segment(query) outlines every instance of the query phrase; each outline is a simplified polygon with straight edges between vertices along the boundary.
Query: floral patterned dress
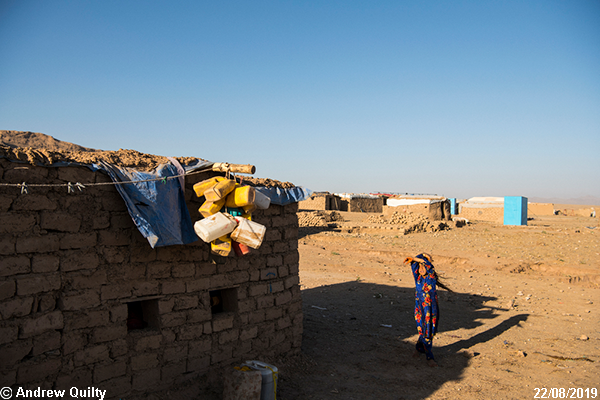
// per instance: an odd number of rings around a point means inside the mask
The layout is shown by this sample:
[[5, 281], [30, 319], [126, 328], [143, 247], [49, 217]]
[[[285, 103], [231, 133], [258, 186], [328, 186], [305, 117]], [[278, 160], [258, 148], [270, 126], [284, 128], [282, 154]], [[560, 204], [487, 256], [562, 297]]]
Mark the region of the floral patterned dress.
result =
[[[433, 359], [432, 348], [432, 341], [437, 329], [439, 318], [438, 301], [436, 288], [437, 280], [434, 268], [430, 261], [429, 257], [423, 254], [419, 254], [416, 258], [408, 258], [405, 262], [410, 263], [414, 278], [416, 287], [415, 298], [415, 309], [414, 313], [419, 339], [416, 346], [418, 351], [427, 355], [427, 359]], [[420, 266], [424, 266], [424, 275], [419, 272]]]

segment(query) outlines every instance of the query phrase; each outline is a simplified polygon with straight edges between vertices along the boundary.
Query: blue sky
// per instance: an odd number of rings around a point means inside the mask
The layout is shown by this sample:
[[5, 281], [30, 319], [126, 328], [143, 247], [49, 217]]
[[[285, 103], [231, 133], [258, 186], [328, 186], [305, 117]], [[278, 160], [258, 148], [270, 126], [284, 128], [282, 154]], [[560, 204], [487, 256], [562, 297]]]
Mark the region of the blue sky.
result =
[[457, 197], [518, 195], [569, 198], [588, 195], [600, 197], [600, 1], [220, 1], [56, 1], [0, 0], [0, 129], [41, 132], [61, 140], [104, 150], [130, 149], [167, 156], [194, 156], [214, 161], [257, 165], [257, 176], [289, 181], [312, 190], [336, 192], [371, 192], [376, 191], [426, 193]]

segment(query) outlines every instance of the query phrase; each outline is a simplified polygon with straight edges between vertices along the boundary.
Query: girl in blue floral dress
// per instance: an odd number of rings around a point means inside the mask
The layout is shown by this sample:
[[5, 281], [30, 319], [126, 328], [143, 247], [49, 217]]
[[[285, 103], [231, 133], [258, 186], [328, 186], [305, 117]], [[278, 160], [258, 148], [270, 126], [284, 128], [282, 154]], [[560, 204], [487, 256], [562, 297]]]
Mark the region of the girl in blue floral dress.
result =
[[437, 331], [439, 316], [437, 290], [438, 285], [447, 289], [445, 286], [438, 282], [438, 277], [433, 266], [431, 256], [427, 254], [422, 253], [413, 258], [410, 257], [405, 260], [405, 264], [410, 264], [415, 281], [416, 288], [415, 297], [415, 310], [414, 314], [419, 336], [416, 346], [415, 356], [424, 353], [430, 366], [437, 366], [432, 351], [432, 343], [433, 337]]

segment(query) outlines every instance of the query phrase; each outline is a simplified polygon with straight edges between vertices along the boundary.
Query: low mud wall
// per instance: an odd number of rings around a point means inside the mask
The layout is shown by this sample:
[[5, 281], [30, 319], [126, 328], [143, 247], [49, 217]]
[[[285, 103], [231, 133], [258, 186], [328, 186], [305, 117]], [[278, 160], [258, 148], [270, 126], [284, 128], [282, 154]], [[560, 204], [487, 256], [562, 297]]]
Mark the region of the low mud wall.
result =
[[[106, 391], [106, 398], [121, 398], [148, 393], [204, 376], [223, 367], [248, 360], [296, 353], [300, 351], [302, 332], [302, 313], [299, 283], [297, 239], [298, 235], [297, 204], [271, 207], [253, 215], [253, 220], [268, 227], [262, 247], [243, 257], [218, 259], [211, 256], [208, 245], [200, 240], [187, 245], [152, 248], [136, 228], [120, 196], [113, 185], [91, 186], [69, 193], [66, 187], [30, 187], [28, 195], [15, 187], [0, 187], [0, 355], [0, 387], [35, 389], [97, 388]], [[111, 182], [107, 176], [84, 167], [35, 167], [0, 159], [0, 181], [4, 183], [53, 184]], [[202, 201], [193, 194], [191, 185], [210, 176], [200, 174], [186, 178], [186, 201], [193, 221], [200, 219], [198, 211]]]
[[309, 198], [298, 203], [299, 209], [304, 210], [332, 210], [339, 211], [341, 208], [341, 199], [339, 196], [331, 195], [314, 195]]
[[555, 210], [554, 209], [554, 204], [550, 203], [528, 203], [527, 208], [528, 216], [549, 216], [554, 215]]
[[409, 213], [413, 213], [423, 215], [427, 217], [432, 221], [451, 220], [450, 205], [449, 199], [445, 201], [440, 201], [427, 204], [418, 204], [395, 206], [383, 206], [383, 214], [390, 217], [394, 212]]
[[304, 210], [327, 210], [328, 200], [326, 196], [314, 196], [309, 198], [298, 203], [299, 209]]
[[383, 205], [384, 201], [383, 198], [374, 198], [376, 199], [355, 197], [356, 198], [342, 198], [342, 203], [341, 210], [351, 212], [380, 213], [384, 212], [383, 211]]
[[461, 204], [459, 206], [459, 213], [457, 216], [468, 220], [493, 222], [503, 224], [504, 220], [504, 206], [465, 206]]

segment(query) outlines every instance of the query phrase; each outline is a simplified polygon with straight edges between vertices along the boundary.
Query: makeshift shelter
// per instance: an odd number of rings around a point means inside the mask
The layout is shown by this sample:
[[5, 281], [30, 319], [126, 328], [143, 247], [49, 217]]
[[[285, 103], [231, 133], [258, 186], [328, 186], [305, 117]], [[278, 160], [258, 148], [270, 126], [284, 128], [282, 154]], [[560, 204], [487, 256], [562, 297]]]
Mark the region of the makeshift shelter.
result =
[[210, 245], [196, 238], [192, 223], [202, 218], [198, 211], [204, 200], [195, 195], [193, 185], [210, 177], [226, 175], [211, 169], [213, 163], [201, 160], [188, 164], [176, 160], [162, 164], [150, 171], [136, 171], [107, 161], [90, 163], [56, 162], [57, 153], [39, 153], [2, 146], [0, 153], [0, 335], [0, 387], [18, 387], [66, 389], [91, 387], [107, 391], [106, 398], [126, 398], [168, 388], [185, 381], [210, 381], [204, 378], [218, 376], [220, 368], [248, 360], [292, 354], [300, 351], [303, 319], [299, 284], [297, 240], [298, 236], [297, 203], [307, 195], [303, 188], [255, 187], [271, 199], [269, 208], [253, 212], [252, 219], [267, 228], [261, 248], [243, 256], [219, 257], [212, 253]]
[[299, 202], [299, 210], [332, 210], [339, 211], [341, 208], [341, 199], [339, 196], [335, 195], [325, 192], [315, 192], [311, 193], [310, 197], [304, 200]]
[[406, 195], [402, 196], [395, 196], [391, 197], [386, 200], [386, 206], [383, 207], [383, 214], [390, 215], [396, 212], [413, 213], [425, 215], [432, 220], [447, 220], [451, 219], [450, 201], [444, 197], [440, 196], [429, 196]]
[[380, 196], [365, 194], [341, 193], [336, 193], [341, 199], [340, 211], [373, 213], [381, 213], [383, 210], [384, 199]]

